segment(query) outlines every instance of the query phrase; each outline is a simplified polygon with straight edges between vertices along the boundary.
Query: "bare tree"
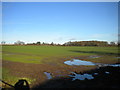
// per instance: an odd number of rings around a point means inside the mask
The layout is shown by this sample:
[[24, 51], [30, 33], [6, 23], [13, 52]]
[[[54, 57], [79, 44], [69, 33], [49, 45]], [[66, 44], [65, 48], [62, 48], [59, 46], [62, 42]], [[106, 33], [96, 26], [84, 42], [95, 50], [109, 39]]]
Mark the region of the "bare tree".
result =
[[2, 41], [1, 44], [3, 45], [7, 42], [4, 41]]
[[22, 41], [18, 41], [20, 40], [17, 41], [13, 44], [18, 45], [22, 45], [26, 44]]
[[114, 46], [115, 44], [116, 43], [112, 41], [111, 43], [110, 41], [110, 45]]

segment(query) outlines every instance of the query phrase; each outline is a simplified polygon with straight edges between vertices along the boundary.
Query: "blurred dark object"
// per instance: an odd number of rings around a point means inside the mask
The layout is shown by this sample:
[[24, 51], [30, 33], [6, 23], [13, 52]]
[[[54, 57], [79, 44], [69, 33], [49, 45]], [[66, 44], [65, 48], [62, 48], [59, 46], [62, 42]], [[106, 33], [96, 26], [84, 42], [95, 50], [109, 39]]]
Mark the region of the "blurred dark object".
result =
[[15, 87], [14, 85], [15, 90], [30, 90], [30, 88], [28, 82], [25, 80], [22, 79], [18, 81], [15, 85]]

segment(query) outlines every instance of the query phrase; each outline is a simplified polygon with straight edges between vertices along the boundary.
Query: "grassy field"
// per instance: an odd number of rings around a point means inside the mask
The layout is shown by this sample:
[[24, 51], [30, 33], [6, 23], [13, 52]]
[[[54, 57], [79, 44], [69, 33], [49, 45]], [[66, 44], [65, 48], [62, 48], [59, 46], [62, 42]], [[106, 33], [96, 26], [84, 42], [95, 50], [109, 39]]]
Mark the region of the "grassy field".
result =
[[[29, 84], [36, 81], [37, 82], [38, 77], [36, 74], [40, 73], [42, 80], [41, 78], [41, 82], [43, 80], [44, 82], [45, 77], [43, 74], [44, 71], [48, 71], [54, 73], [52, 74], [57, 75], [56, 70], [57, 72], [58, 68], [61, 73], [58, 74], [65, 74], [69, 71], [73, 71], [75, 70], [80, 72], [81, 71], [90, 69], [93, 67], [87, 67], [81, 66], [77, 68], [73, 66], [69, 66], [64, 64], [64, 61], [74, 59], [72, 58], [76, 58], [89, 61], [103, 63], [118, 63], [119, 61], [117, 57], [118, 57], [118, 47], [85, 47], [67, 46], [2, 46], [2, 52], [3, 70], [3, 80], [8, 82], [14, 85], [17, 80], [21, 78], [26, 78], [29, 82]], [[98, 58], [90, 58], [90, 56], [101, 56]], [[19, 68], [22, 67], [23, 69]], [[39, 69], [39, 70], [36, 69], [40, 68]]]
[[116, 47], [76, 47], [72, 46], [72, 47], [54, 46], [3, 46], [2, 49], [3, 49], [2, 53], [3, 57], [3, 60], [7, 60], [16, 62], [31, 63], [43, 63], [47, 58], [47, 62], [58, 59], [59, 58], [74, 57], [94, 55], [111, 56], [117, 56], [118, 52], [118, 48]]

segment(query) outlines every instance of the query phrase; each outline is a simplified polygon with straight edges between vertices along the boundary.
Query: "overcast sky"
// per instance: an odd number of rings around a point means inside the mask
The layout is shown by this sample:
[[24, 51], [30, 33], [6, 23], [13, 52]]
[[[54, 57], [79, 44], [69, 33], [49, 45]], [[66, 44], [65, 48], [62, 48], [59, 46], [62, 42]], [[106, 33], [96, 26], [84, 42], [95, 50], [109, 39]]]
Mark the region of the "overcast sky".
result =
[[19, 3], [11, 2], [4, 2], [2, 5], [2, 9], [3, 29], [2, 27], [3, 33], [3, 40], [7, 42], [8, 43], [13, 43], [18, 40], [19, 40], [23, 41], [27, 43], [40, 41], [41, 42], [45, 42], [52, 43], [50, 42], [59, 43], [64, 43], [68, 41], [96, 40], [111, 41], [117, 41], [118, 39], [118, 3], [116, 2], [57, 2], [29, 2], [17, 2]]

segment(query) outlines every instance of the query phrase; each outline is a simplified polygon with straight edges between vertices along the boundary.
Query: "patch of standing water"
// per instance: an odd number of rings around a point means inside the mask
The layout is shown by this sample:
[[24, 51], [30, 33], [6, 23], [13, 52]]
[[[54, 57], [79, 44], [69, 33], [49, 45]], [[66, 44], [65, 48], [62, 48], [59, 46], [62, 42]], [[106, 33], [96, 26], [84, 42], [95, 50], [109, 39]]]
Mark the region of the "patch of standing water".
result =
[[94, 63], [89, 61], [85, 61], [77, 59], [73, 59], [72, 61], [70, 60], [64, 62], [64, 64], [72, 66], [73, 65], [95, 65], [99, 67], [104, 67], [109, 66], [116, 67], [120, 67], [120, 64], [108, 64], [98, 63]]
[[73, 59], [73, 61], [65, 61], [64, 64], [71, 65], [95, 65], [95, 64], [89, 61], [85, 61], [77, 59]]
[[119, 59], [120, 59], [120, 57], [115, 57]]
[[113, 67], [120, 67], [120, 64], [108, 64], [96, 63], [97, 66], [100, 67], [112, 66]]
[[109, 74], [111, 73], [106, 71], [106, 72], [104, 73]]
[[51, 73], [47, 72], [44, 72], [44, 73], [47, 77], [47, 79], [52, 79]]
[[90, 74], [83, 74], [83, 75], [75, 73], [76, 72], [73, 72], [71, 73], [75, 75], [67, 75], [71, 77], [72, 77], [72, 81], [77, 80], [83, 80], [87, 79], [90, 80], [95, 78]]
[[120, 67], [120, 64], [112, 64], [110, 65], [107, 66], [117, 67]]
[[98, 75], [98, 73], [94, 73], [94, 75]]

